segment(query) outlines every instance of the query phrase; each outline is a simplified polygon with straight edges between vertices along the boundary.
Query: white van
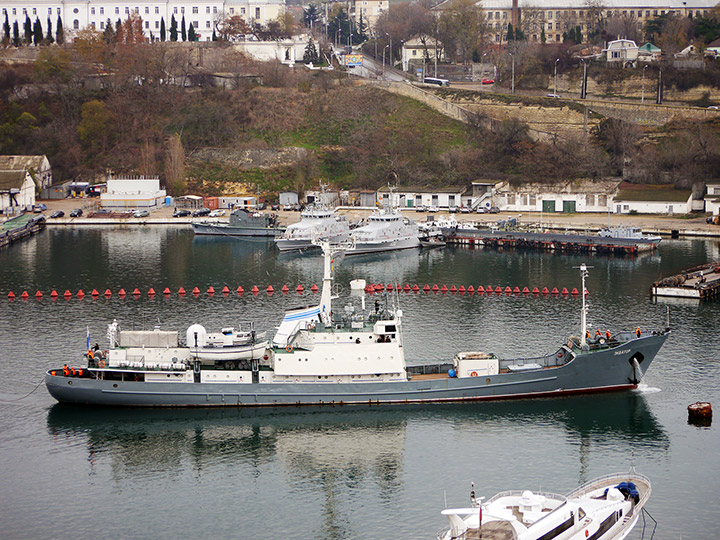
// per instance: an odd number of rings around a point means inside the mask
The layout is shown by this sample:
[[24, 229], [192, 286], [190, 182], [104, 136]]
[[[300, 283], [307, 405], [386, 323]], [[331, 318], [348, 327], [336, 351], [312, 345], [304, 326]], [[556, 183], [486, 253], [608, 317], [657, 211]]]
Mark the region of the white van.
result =
[[449, 86], [450, 84], [449, 80], [440, 78], [426, 77], [425, 77], [423, 81], [426, 84], [430, 84], [440, 86]]

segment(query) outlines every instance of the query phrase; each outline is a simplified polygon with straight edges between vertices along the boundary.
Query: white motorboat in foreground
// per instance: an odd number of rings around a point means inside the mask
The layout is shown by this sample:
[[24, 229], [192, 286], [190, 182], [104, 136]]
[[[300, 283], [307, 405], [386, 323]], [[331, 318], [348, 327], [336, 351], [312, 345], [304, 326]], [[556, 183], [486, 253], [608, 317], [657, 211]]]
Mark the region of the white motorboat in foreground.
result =
[[508, 491], [499, 493], [484, 503], [475, 497], [474, 489], [471, 490], [471, 506], [467, 508], [447, 509], [441, 512], [449, 519], [450, 526], [438, 534], [439, 540], [611, 540], [623, 540], [635, 525], [651, 493], [651, 484], [648, 478], [632, 470], [628, 473], [619, 473], [602, 476], [583, 485], [564, 496], [550, 493], [526, 491]]

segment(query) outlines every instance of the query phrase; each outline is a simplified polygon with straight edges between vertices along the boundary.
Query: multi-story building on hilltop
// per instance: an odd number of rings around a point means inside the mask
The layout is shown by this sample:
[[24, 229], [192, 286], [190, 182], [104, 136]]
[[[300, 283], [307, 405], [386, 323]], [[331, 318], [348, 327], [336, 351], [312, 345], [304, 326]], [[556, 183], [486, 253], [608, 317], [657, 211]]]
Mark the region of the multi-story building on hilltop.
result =
[[[520, 28], [528, 41], [540, 42], [544, 33], [546, 42], [562, 42], [564, 33], [579, 27], [583, 37], [587, 37], [600, 19], [621, 18], [641, 30], [645, 22], [661, 15], [669, 14], [698, 17], [707, 15], [716, 4], [718, 0], [601, 0], [597, 1], [579, 0], [481, 0], [479, 4], [486, 17], [487, 28], [490, 41], [498, 45], [506, 43], [509, 23], [515, 29]], [[445, 0], [433, 8], [434, 11], [443, 11], [453, 0]]]
[[7, 17], [10, 27], [17, 21], [22, 38], [24, 25], [27, 17], [32, 23], [39, 20], [46, 34], [48, 19], [55, 31], [57, 27], [57, 19], [61, 19], [66, 39], [72, 39], [74, 33], [88, 27], [103, 31], [108, 20], [115, 24], [118, 19], [124, 20], [134, 13], [141, 18], [146, 37], [159, 37], [162, 19], [168, 32], [172, 17], [176, 20], [179, 28], [184, 17], [188, 30], [191, 24], [201, 41], [211, 41], [213, 30], [217, 22], [228, 17], [241, 16], [249, 25], [254, 23], [265, 25], [281, 16], [285, 9], [285, 0], [139, 0], [135, 1], [121, 0], [14, 0], [0, 0], [1, 23]]

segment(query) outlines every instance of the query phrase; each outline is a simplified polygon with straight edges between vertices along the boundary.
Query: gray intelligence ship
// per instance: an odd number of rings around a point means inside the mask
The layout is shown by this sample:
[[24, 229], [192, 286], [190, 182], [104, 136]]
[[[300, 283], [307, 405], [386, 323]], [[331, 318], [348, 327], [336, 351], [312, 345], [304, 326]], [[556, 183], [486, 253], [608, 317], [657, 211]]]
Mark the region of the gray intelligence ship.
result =
[[[334, 257], [348, 248], [323, 242], [324, 264], [323, 286], [319, 306], [287, 311], [271, 343], [263, 352], [234, 358], [231, 350], [210, 357], [204, 353], [210, 346], [223, 347], [220, 342], [212, 346], [201, 326], [193, 324], [186, 333], [186, 343], [181, 343], [176, 332], [155, 331], [121, 331], [114, 322], [108, 329], [109, 349], [88, 352], [84, 367], [64, 366], [48, 371], [44, 379], [49, 393], [60, 402], [99, 405], [126, 406], [215, 407], [446, 402], [549, 396], [636, 388], [671, 331], [667, 328], [656, 332], [622, 331], [610, 336], [589, 337], [586, 328], [586, 304], [583, 296], [579, 337], [572, 336], [551, 354], [533, 358], [506, 359], [484, 352], [459, 352], [451, 362], [406, 366], [402, 335], [403, 315], [391, 293], [365, 310], [364, 281], [351, 282], [352, 293], [346, 306], [333, 310], [331, 292]], [[584, 292], [587, 270], [584, 264], [580, 268]]]

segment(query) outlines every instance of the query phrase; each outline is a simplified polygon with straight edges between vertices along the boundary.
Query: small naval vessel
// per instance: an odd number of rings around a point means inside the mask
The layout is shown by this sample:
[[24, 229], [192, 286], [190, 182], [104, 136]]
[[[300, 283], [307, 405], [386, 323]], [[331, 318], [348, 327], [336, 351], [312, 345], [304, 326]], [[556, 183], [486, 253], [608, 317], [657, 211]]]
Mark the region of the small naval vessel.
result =
[[[62, 403], [123, 406], [220, 407], [368, 404], [402, 404], [420, 402], [453, 402], [550, 396], [636, 388], [670, 333], [670, 327], [654, 332], [624, 331], [592, 339], [586, 329], [586, 303], [583, 297], [579, 337], [572, 336], [549, 354], [528, 358], [499, 358], [495, 354], [473, 351], [456, 353], [450, 360], [409, 366], [405, 362], [403, 335], [403, 313], [398, 304], [398, 293], [384, 293], [366, 310], [363, 279], [351, 282], [351, 294], [344, 307], [332, 307], [337, 298], [331, 294], [335, 262], [348, 247], [323, 241], [323, 285], [319, 305], [288, 310], [264, 353], [234, 363], [207, 358], [200, 329], [187, 332], [185, 344], [180, 342], [176, 332], [163, 332], [158, 328], [140, 335], [124, 335], [123, 330], [109, 328], [107, 350], [88, 351], [86, 364], [81, 367], [64, 365], [47, 371], [45, 381], [49, 394]], [[580, 266], [583, 291], [588, 268]]]
[[471, 487], [471, 507], [442, 510], [442, 514], [448, 518], [450, 526], [438, 533], [438, 540], [545, 540], [557, 538], [565, 540], [620, 540], [625, 538], [636, 524], [651, 493], [651, 484], [648, 478], [632, 470], [628, 473], [609, 474], [595, 479], [564, 495], [526, 490], [501, 492], [485, 502], [475, 496], [474, 486]]
[[237, 208], [232, 211], [228, 223], [207, 221], [193, 222], [192, 225], [194, 233], [198, 235], [216, 235], [273, 238], [281, 235], [285, 232], [285, 228], [277, 227], [277, 215], [258, 212], [252, 212], [243, 208]]

